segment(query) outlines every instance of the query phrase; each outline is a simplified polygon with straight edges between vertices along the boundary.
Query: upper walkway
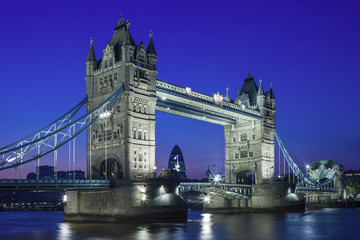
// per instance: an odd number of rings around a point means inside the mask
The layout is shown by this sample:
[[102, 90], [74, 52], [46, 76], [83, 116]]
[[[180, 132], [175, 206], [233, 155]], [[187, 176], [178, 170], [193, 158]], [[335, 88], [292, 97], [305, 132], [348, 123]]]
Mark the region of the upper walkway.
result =
[[224, 100], [216, 103], [213, 97], [194, 91], [189, 88], [182, 87], [159, 80], [156, 80], [156, 87], [157, 99], [156, 110], [192, 118], [221, 125], [236, 124], [238, 121], [249, 122], [262, 118], [260, 112], [255, 109], [246, 108], [245, 106], [232, 103]]

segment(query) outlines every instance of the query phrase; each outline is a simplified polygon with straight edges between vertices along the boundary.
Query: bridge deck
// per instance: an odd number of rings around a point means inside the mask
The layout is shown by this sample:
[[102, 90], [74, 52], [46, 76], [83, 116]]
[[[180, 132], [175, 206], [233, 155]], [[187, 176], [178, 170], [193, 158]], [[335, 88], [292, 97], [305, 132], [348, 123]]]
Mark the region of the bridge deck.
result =
[[110, 188], [112, 185], [110, 180], [92, 180], [88, 179], [74, 180], [32, 180], [4, 179], [0, 181], [0, 191], [25, 191], [42, 190], [59, 191], [75, 189], [97, 189]]

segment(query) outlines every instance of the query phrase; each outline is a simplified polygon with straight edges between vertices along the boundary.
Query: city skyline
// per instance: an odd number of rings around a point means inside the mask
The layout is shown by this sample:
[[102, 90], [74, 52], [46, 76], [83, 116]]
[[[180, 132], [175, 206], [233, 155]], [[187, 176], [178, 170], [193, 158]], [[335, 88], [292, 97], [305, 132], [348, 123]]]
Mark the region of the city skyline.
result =
[[[360, 33], [354, 28], [360, 22], [356, 12], [356, 3], [344, 4], [301, 2], [292, 5], [286, 2], [276, 5], [264, 1], [257, 4], [227, 1], [233, 5], [217, 5], [212, 2], [205, 6], [199, 3], [182, 2], [166, 9], [150, 3], [140, 3], [143, 7], [128, 3], [109, 2], [111, 10], [104, 5], [98, 7], [91, 1], [86, 4], [71, 4], [67, 1], [60, 3], [23, 3], [21, 8], [17, 8], [17, 4], [10, 3], [0, 11], [1, 26], [4, 37], [0, 39], [1, 65], [3, 76], [0, 100], [3, 111], [0, 129], [0, 146], [4, 146], [42, 127], [55, 119], [77, 103], [85, 96], [85, 60], [90, 46], [89, 39], [93, 36], [95, 54], [98, 59], [102, 56], [102, 50], [110, 40], [121, 10], [130, 23], [131, 33], [137, 45], [142, 40], [146, 46], [149, 40], [148, 33], [152, 29], [155, 48], [158, 55], [158, 79], [210, 95], [218, 91], [225, 97], [227, 85], [231, 99], [235, 99], [248, 72], [252, 73], [258, 86], [260, 76], [263, 81], [264, 90], [268, 91], [272, 82], [276, 101], [276, 127], [289, 153], [300, 167], [315, 160], [336, 159], [347, 169], [360, 169], [359, 130], [356, 124], [360, 114], [354, 106], [359, 102], [356, 91], [360, 84], [356, 80], [360, 58]], [[224, 167], [224, 127], [164, 113], [156, 112], [156, 163], [158, 169], [167, 168], [168, 157], [174, 145], [179, 145], [184, 154], [189, 178], [203, 178], [209, 164]], [[85, 169], [85, 136], [77, 141], [77, 169]], [[60, 167], [66, 171], [67, 160]]]

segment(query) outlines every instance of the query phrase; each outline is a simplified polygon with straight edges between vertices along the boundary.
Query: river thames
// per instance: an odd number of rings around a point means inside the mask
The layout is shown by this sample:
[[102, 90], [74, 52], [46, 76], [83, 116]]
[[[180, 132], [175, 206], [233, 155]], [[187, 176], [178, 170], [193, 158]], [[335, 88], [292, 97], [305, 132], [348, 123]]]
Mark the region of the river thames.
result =
[[231, 239], [265, 239], [269, 240], [290, 239], [359, 239], [360, 225], [360, 209], [322, 209], [300, 213], [272, 214], [215, 214], [203, 213], [199, 210], [189, 210], [187, 223], [135, 224], [91, 223], [69, 223], [63, 221], [63, 212], [0, 212], [0, 233], [1, 239], [23, 239], [27, 240], [38, 239], [73, 239], [77, 240], [88, 239], [139, 239], [143, 240], [152, 239]]

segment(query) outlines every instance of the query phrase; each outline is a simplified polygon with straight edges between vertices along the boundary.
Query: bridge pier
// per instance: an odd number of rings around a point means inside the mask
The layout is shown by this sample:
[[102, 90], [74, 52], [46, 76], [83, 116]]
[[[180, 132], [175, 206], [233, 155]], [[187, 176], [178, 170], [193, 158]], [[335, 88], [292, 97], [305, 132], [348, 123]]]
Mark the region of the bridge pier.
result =
[[210, 202], [204, 206], [204, 212], [284, 212], [305, 211], [305, 198], [303, 194], [298, 194], [294, 193], [295, 188], [294, 184], [288, 184], [286, 183], [282, 184], [278, 184], [259, 184], [253, 185], [251, 198], [247, 199], [229, 199], [225, 197], [218, 195], [214, 195], [210, 196]]
[[113, 188], [93, 190], [75, 190], [67, 191], [67, 201], [64, 210], [64, 221], [97, 222], [183, 222], [187, 221], [187, 208], [185, 203], [178, 195], [178, 188], [179, 182], [166, 179], [144, 179], [142, 180], [115, 180]]

